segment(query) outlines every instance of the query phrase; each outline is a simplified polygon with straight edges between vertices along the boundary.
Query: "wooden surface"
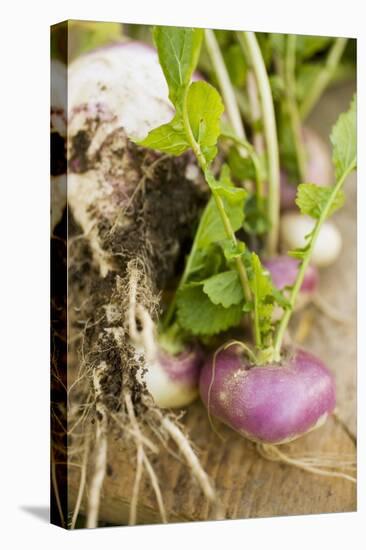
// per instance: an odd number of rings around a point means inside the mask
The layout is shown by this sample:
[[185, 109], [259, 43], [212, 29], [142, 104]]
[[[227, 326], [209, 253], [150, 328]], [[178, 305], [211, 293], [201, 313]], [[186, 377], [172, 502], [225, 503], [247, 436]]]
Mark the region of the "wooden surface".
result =
[[[247, 518], [352, 511], [356, 509], [356, 486], [348, 481], [314, 475], [290, 466], [268, 461], [259, 456], [254, 445], [220, 424], [219, 431], [224, 438], [224, 442], [212, 431], [207, 418], [207, 413], [198, 401], [187, 412], [183, 420], [191, 439], [198, 450], [202, 464], [216, 485], [217, 494], [226, 518]], [[320, 429], [282, 448], [292, 454], [332, 452], [355, 455], [355, 445], [352, 435], [356, 429], [356, 195], [355, 177], [346, 184], [347, 206], [334, 218], [344, 238], [343, 255], [334, 267], [322, 271], [321, 290], [323, 298], [331, 303], [351, 321], [346, 324], [338, 324], [315, 312], [312, 306], [307, 312], [310, 316], [311, 331], [303, 346], [319, 355], [335, 373], [337, 381], [339, 415], [345, 425], [332, 418]], [[210, 518], [209, 507], [185, 465], [163, 448], [154, 464], [160, 483], [164, 502], [171, 522], [203, 520]], [[104, 485], [100, 514], [100, 519], [111, 523], [126, 524], [134, 479], [135, 449], [123, 449], [119, 441], [110, 441], [108, 454], [109, 472]], [[323, 136], [327, 136], [339, 110], [347, 108], [354, 87], [347, 86], [327, 95], [327, 100], [322, 102], [312, 117], [312, 124]], [[160, 522], [154, 493], [145, 475], [141, 489], [137, 523]], [[79, 473], [77, 468], [70, 468], [70, 503], [74, 503]], [[294, 334], [299, 319], [295, 319], [292, 329]]]

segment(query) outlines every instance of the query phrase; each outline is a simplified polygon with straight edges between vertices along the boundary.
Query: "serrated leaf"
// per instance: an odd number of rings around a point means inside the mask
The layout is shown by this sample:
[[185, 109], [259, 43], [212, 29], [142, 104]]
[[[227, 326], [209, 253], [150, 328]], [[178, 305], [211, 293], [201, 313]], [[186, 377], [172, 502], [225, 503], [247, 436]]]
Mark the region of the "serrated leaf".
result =
[[[206, 175], [207, 180], [213, 192], [218, 194], [222, 199], [225, 211], [230, 221], [233, 231], [237, 231], [242, 225], [244, 218], [244, 205], [247, 195], [247, 191], [241, 188], [235, 187], [230, 178], [230, 173], [228, 167], [224, 165], [221, 172], [220, 179], [216, 180], [209, 171]], [[200, 224], [199, 232], [196, 237], [198, 248], [205, 248], [211, 243], [221, 241], [227, 238], [227, 235], [220, 214], [216, 205], [215, 198], [211, 197], [205, 211], [204, 218]]]
[[306, 246], [289, 251], [288, 250], [288, 255], [292, 257], [301, 261], [303, 260], [306, 255], [309, 251], [310, 247], [310, 241]]
[[194, 335], [213, 335], [226, 330], [238, 324], [242, 315], [242, 310], [241, 305], [234, 305], [226, 309], [221, 305], [215, 305], [203, 291], [202, 286], [188, 286], [178, 291], [177, 302], [177, 308], [178, 321], [182, 328]]
[[[197, 248], [205, 248], [210, 244], [216, 242], [221, 241], [227, 237], [227, 235], [218, 210], [213, 197], [211, 197], [208, 204], [204, 222], [201, 227], [198, 235], [197, 236]], [[233, 230], [237, 231], [242, 225], [244, 217], [244, 213], [240, 204], [230, 206], [224, 198], [224, 206], [231, 223]]]
[[231, 239], [226, 239], [218, 243], [222, 249], [224, 253], [225, 259], [230, 262], [243, 255], [246, 249], [244, 242], [238, 241], [235, 245]]
[[331, 132], [330, 138], [333, 148], [333, 161], [335, 169], [336, 180], [340, 179], [346, 172], [356, 168], [357, 145], [356, 112], [356, 96], [354, 96], [349, 109], [346, 113], [342, 113], [339, 117]]
[[255, 180], [256, 176], [255, 166], [252, 159], [250, 155], [246, 157], [242, 157], [238, 152], [236, 147], [232, 147], [229, 152], [228, 161], [233, 177], [240, 181], [249, 180]]
[[224, 106], [220, 96], [216, 89], [208, 83], [201, 81], [191, 83], [188, 91], [187, 100], [187, 106], [190, 126], [195, 139], [199, 145], [208, 163], [213, 159], [216, 154], [216, 144], [221, 131], [220, 124], [220, 120], [224, 110]]
[[259, 258], [253, 251], [250, 256], [252, 270], [248, 271], [249, 275], [249, 282], [253, 297], [253, 303], [254, 321], [257, 345], [259, 348], [268, 347], [271, 343], [271, 338], [274, 328], [272, 320], [273, 312], [276, 303], [283, 307], [288, 307], [288, 303], [281, 291], [275, 288], [272, 282], [269, 272], [263, 267]]
[[268, 210], [266, 207], [266, 200], [259, 201], [257, 196], [253, 194], [249, 196], [245, 203], [244, 218], [243, 228], [248, 234], [255, 235], [262, 235], [266, 233], [270, 228], [270, 224], [268, 218]]
[[214, 275], [205, 281], [204, 280], [203, 290], [214, 304], [218, 305], [219, 304], [226, 308], [230, 307], [230, 306], [239, 304], [243, 301], [244, 297], [242, 288], [238, 274], [236, 271], [230, 270]]
[[154, 28], [153, 37], [158, 51], [159, 61], [165, 76], [169, 90], [169, 98], [178, 110], [181, 108], [181, 103], [186, 89], [190, 82], [198, 61], [203, 35], [202, 29], [158, 26]]
[[258, 256], [254, 252], [251, 254], [252, 266], [252, 276], [249, 282], [254, 298], [254, 309], [259, 325], [259, 329], [263, 339], [265, 338], [272, 329], [272, 315], [275, 302], [273, 292], [273, 285], [270, 277], [267, 271], [263, 267]]
[[171, 122], [160, 126], [150, 131], [146, 137], [142, 140], [137, 142], [139, 145], [163, 152], [173, 155], [178, 156], [188, 150], [190, 146], [186, 138], [186, 135], [179, 115], [176, 115]]
[[[333, 192], [333, 186], [324, 187], [309, 183], [308, 183], [298, 185], [297, 190], [296, 203], [302, 213], [316, 219], [318, 219], [329, 201]], [[345, 198], [343, 190], [340, 190], [334, 197], [329, 209], [327, 217], [329, 217], [337, 210], [343, 206]]]

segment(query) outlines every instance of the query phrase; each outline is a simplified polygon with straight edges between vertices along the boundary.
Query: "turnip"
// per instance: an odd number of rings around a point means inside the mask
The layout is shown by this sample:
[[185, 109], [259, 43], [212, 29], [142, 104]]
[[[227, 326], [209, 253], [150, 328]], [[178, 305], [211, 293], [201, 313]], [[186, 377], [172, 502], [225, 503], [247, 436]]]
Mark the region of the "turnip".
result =
[[165, 408], [181, 408], [190, 404], [198, 395], [198, 385], [200, 370], [202, 364], [203, 356], [202, 351], [194, 348], [187, 348], [175, 354], [166, 351], [160, 347], [157, 347], [155, 358], [149, 358], [146, 362], [146, 372], [140, 375], [155, 403], [158, 407]]
[[[163, 522], [167, 520], [160, 488], [148, 454], [157, 447], [144, 432], [146, 426], [163, 440], [174, 439], [209, 501], [214, 501], [214, 489], [172, 413], [164, 414], [160, 408], [185, 406], [195, 397], [202, 356], [196, 340], [206, 342], [233, 327], [250, 326], [253, 342], [244, 342], [229, 351], [225, 343], [207, 360], [200, 375], [200, 392], [209, 412], [249, 438], [266, 445], [280, 444], [297, 438], [320, 425], [335, 408], [334, 379], [322, 362], [306, 352], [283, 344], [290, 317], [295, 308], [300, 290], [311, 293], [317, 279], [310, 263], [326, 219], [340, 204], [338, 196], [346, 176], [355, 168], [355, 156], [344, 158], [344, 129], [337, 127], [332, 139], [335, 144], [336, 184], [324, 193], [324, 188], [300, 185], [296, 201], [302, 213], [315, 217], [310, 236], [291, 252], [296, 260], [287, 262], [287, 278], [273, 282], [259, 258], [241, 238], [250, 190], [234, 185], [228, 166], [219, 166], [218, 141], [222, 133], [220, 119], [225, 107], [216, 89], [205, 81], [193, 81], [203, 36], [202, 29], [163, 27], [153, 29], [157, 50], [133, 42], [91, 52], [72, 63], [69, 73], [69, 134], [68, 149], [70, 218], [78, 230], [70, 243], [70, 271], [74, 285], [70, 298], [70, 310], [78, 315], [77, 322], [85, 323], [77, 351], [82, 360], [76, 383], [86, 378], [89, 385], [78, 394], [79, 403], [91, 402], [95, 417], [89, 426], [95, 443], [94, 455], [95, 465], [90, 479], [87, 527], [95, 526], [107, 464], [107, 437], [113, 427], [118, 436], [130, 437], [136, 446], [136, 474], [131, 505], [130, 523], [135, 523], [138, 494], [143, 468], [151, 479]], [[254, 33], [239, 33], [258, 82], [268, 162], [268, 184], [266, 253], [276, 255], [279, 211], [279, 167], [275, 112], [265, 65]], [[163, 321], [158, 325], [160, 311], [159, 292], [177, 274], [177, 260], [191, 239], [202, 194], [196, 181], [198, 167], [211, 195], [204, 209], [174, 297]], [[170, 350], [163, 338], [170, 332], [181, 346]], [[85, 432], [79, 416], [71, 426], [81, 435]], [[281, 319], [273, 323], [273, 311], [276, 306], [282, 307]], [[82, 246], [88, 261], [80, 258]], [[354, 109], [347, 115], [353, 122]]]
[[216, 356], [207, 360], [202, 370], [200, 380], [200, 395], [210, 414], [251, 440], [262, 443], [281, 444], [295, 439], [323, 424], [328, 416], [333, 412], [335, 405], [335, 385], [334, 378], [324, 364], [311, 354], [300, 349], [284, 350], [281, 362], [271, 362], [263, 366], [252, 365], [243, 354], [242, 349], [220, 351]]
[[[281, 242], [282, 246], [285, 251], [291, 250], [305, 246], [306, 242], [306, 236], [314, 229], [315, 221], [309, 217], [295, 212], [288, 212], [281, 217], [280, 232]], [[318, 238], [315, 244], [311, 259], [312, 263], [319, 267], [325, 267], [334, 263], [339, 256], [342, 245], [342, 239], [339, 231], [333, 222], [325, 221], [320, 230]]]
[[[183, 328], [197, 334], [215, 334], [219, 325], [223, 330], [237, 321], [238, 307], [250, 318], [255, 347], [242, 342], [236, 351], [228, 351], [224, 343], [206, 362], [200, 375], [200, 393], [210, 415], [218, 418], [243, 435], [259, 443], [269, 445], [285, 443], [299, 437], [321, 425], [335, 408], [335, 384], [333, 376], [321, 361], [303, 350], [282, 345], [290, 318], [302, 289], [310, 294], [314, 292], [317, 280], [316, 273], [310, 262], [324, 264], [331, 261], [339, 251], [336, 243], [327, 254], [320, 249], [331, 225], [325, 219], [343, 204], [342, 186], [346, 177], [356, 166], [353, 144], [345, 153], [343, 147], [344, 127], [347, 126], [347, 138], [355, 122], [354, 105], [334, 129], [331, 138], [334, 149], [333, 159], [336, 167], [336, 184], [328, 190], [314, 184], [301, 184], [297, 191], [296, 203], [301, 211], [300, 219], [307, 221], [304, 215], [308, 215], [310, 226], [291, 247], [292, 258], [272, 264], [277, 285], [285, 290], [289, 286], [288, 299], [277, 289], [255, 253], [250, 253], [235, 234], [238, 213], [233, 206], [242, 208], [247, 194], [241, 189], [233, 189], [228, 168], [223, 170], [219, 179], [212, 174], [210, 164], [216, 151], [212, 149], [220, 135], [219, 120], [223, 110], [219, 95], [203, 84], [200, 88], [189, 82], [192, 66], [185, 59], [186, 71], [182, 76], [179, 57], [173, 60], [168, 45], [178, 40], [181, 50], [186, 31], [179, 35], [165, 28], [154, 32], [160, 60], [169, 88], [169, 93], [177, 111], [170, 122], [152, 130], [140, 144], [162, 151], [173, 150], [177, 155], [191, 147], [212, 193], [212, 208], [205, 208], [185, 270], [179, 284], [178, 319]], [[213, 241], [226, 238], [222, 246], [226, 262], [226, 270], [199, 281], [197, 274], [201, 269], [202, 261], [210, 253], [205, 247], [212, 242], [207, 235], [208, 227], [212, 230], [213, 207], [221, 223], [221, 232], [215, 227]], [[259, 54], [253, 33], [243, 33], [244, 51], [249, 50], [254, 66]], [[273, 130], [270, 99], [262, 105], [264, 121]], [[278, 305], [284, 309], [276, 327], [273, 323], [273, 310]], [[265, 87], [265, 75], [258, 69], [257, 79], [263, 93]], [[192, 34], [188, 40], [187, 49], [195, 52], [196, 35]], [[267, 145], [275, 159], [278, 144], [269, 139]], [[289, 37], [288, 43], [290, 58], [294, 52], [295, 38]], [[197, 320], [191, 311], [195, 303], [200, 310], [201, 317]], [[298, 116], [293, 112], [292, 122], [298, 124]], [[217, 325], [215, 312], [222, 317]], [[289, 104], [296, 100], [288, 95]], [[207, 114], [207, 103], [211, 110]], [[262, 67], [262, 60], [256, 65]], [[172, 318], [171, 308], [168, 319]]]
[[[176, 355], [164, 350], [157, 341], [155, 324], [159, 308], [158, 292], [172, 275], [183, 243], [189, 238], [203, 195], [196, 183], [197, 171], [191, 155], [176, 159], [143, 149], [128, 139], [129, 134], [136, 140], [152, 127], [169, 119], [173, 111], [168, 95], [168, 89], [154, 49], [142, 44], [133, 42], [99, 49], [75, 60], [69, 67], [68, 136], [68, 199], [71, 219], [80, 229], [80, 234], [70, 241], [70, 309], [77, 312], [81, 319], [88, 319], [83, 338], [84, 376], [80, 376], [81, 383], [87, 379], [97, 402], [95, 468], [90, 484], [87, 519], [87, 527], [96, 526], [102, 485], [106, 470], [107, 435], [114, 428], [132, 434], [135, 439], [138, 461], [134, 494], [138, 494], [142, 468], [146, 469], [155, 491], [163, 522], [166, 516], [155, 473], [147, 455], [155, 447], [142, 436], [138, 411], [144, 411], [143, 422], [153, 427], [165, 441], [169, 436], [177, 444], [207, 498], [212, 502], [214, 495], [212, 484], [200, 465], [187, 438], [176, 424], [172, 415], [167, 419], [158, 406], [184, 406], [196, 397], [201, 356], [190, 343]], [[130, 522], [135, 523], [137, 500], [132, 498]], [[87, 246], [87, 260], [83, 255]], [[75, 425], [81, 421], [77, 415]]]
[[[331, 184], [333, 176], [333, 170], [329, 151], [326, 145], [315, 131], [307, 127], [303, 129], [303, 136], [307, 159], [305, 177], [304, 182], [310, 182], [322, 186], [326, 186]], [[285, 171], [281, 170], [280, 190], [281, 196], [281, 210], [286, 210], [295, 208], [295, 202], [297, 187], [295, 182], [290, 181]]]
[[[272, 280], [274, 284], [279, 290], [283, 290], [294, 285], [297, 275], [300, 261], [289, 256], [282, 255], [270, 259], [264, 260], [262, 265], [269, 271]], [[313, 297], [317, 290], [319, 278], [317, 269], [314, 265], [309, 265], [305, 273], [296, 304], [298, 309], [310, 301]]]

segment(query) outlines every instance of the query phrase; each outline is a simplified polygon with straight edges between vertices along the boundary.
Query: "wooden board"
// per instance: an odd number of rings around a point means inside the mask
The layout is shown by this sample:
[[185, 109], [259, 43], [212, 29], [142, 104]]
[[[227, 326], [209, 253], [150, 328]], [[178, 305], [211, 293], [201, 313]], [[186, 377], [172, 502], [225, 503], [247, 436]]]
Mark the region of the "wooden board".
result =
[[[191, 439], [197, 448], [203, 465], [215, 484], [219, 500], [226, 518], [246, 518], [354, 511], [356, 507], [356, 486], [346, 480], [314, 475], [290, 466], [271, 462], [258, 455], [254, 445], [223, 426], [218, 426], [224, 442], [213, 432], [207, 418], [207, 411], [197, 402], [189, 408], [183, 421]], [[322, 428], [283, 448], [292, 454], [331, 452], [355, 456], [354, 436], [356, 428], [356, 194], [355, 177], [346, 184], [347, 206], [334, 218], [343, 235], [343, 256], [334, 267], [322, 271], [321, 296], [351, 320], [346, 324], [335, 323], [323, 315], [313, 314], [309, 336], [303, 345], [320, 356], [335, 373], [337, 381], [339, 415], [345, 425], [331, 418]], [[170, 522], [205, 520], [211, 518], [209, 507], [186, 466], [163, 448], [154, 466], [159, 479], [164, 502]], [[135, 450], [122, 448], [120, 441], [110, 440], [108, 455], [108, 474], [104, 486], [99, 519], [110, 523], [127, 524], [135, 470]], [[350, 85], [327, 94], [312, 116], [312, 125], [326, 138], [339, 110], [347, 108], [354, 86]], [[138, 513], [138, 524], [161, 522], [153, 490], [145, 476], [141, 488]], [[79, 478], [79, 470], [71, 467], [69, 482], [71, 507], [75, 501]]]

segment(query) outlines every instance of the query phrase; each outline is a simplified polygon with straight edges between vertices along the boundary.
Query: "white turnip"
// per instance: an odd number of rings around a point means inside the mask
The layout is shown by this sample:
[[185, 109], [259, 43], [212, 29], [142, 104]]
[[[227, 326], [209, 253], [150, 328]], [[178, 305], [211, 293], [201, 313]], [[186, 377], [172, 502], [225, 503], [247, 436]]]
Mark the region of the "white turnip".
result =
[[[286, 251], [304, 247], [306, 243], [306, 237], [313, 229], [315, 225], [315, 220], [307, 216], [294, 212], [287, 212], [281, 217], [280, 234], [282, 247]], [[340, 253], [342, 245], [342, 239], [339, 231], [333, 222], [327, 220], [322, 226], [315, 244], [311, 260], [313, 264], [319, 267], [325, 267], [332, 264], [338, 257]]]
[[[146, 471], [157, 488], [156, 477], [148, 460], [147, 451], [152, 448], [139, 439], [139, 418], [159, 432], [165, 441], [169, 436], [176, 442], [206, 496], [212, 501], [214, 494], [211, 483], [199, 463], [186, 437], [175, 422], [173, 416], [166, 417], [158, 406], [184, 406], [197, 395], [199, 356], [192, 348], [175, 356], [161, 350], [156, 337], [154, 324], [159, 310], [158, 291], [174, 273], [182, 245], [191, 235], [191, 228], [196, 219], [202, 194], [193, 180], [197, 173], [192, 167], [192, 157], [188, 154], [178, 159], [143, 149], [131, 141], [128, 136], [138, 139], [156, 125], [168, 122], [173, 112], [168, 96], [168, 89], [154, 49], [142, 44], [132, 42], [99, 49], [78, 58], [69, 67], [68, 138], [68, 199], [71, 215], [82, 234], [70, 244], [76, 251], [82, 238], [89, 251], [93, 292], [82, 301], [79, 317], [89, 320], [91, 327], [83, 344], [86, 357], [86, 370], [93, 394], [98, 397], [96, 468], [91, 481], [88, 517], [88, 526], [96, 525], [101, 487], [106, 470], [106, 435], [117, 426], [123, 426], [124, 434], [131, 430]], [[77, 254], [71, 254], [70, 270], [76, 271], [81, 261]], [[158, 488], [157, 497], [162, 518], [166, 518]], [[78, 286], [70, 284], [73, 296], [79, 303]], [[136, 501], [131, 506], [131, 524], [136, 514]], [[78, 282], [86, 277], [83, 271], [72, 278]]]

